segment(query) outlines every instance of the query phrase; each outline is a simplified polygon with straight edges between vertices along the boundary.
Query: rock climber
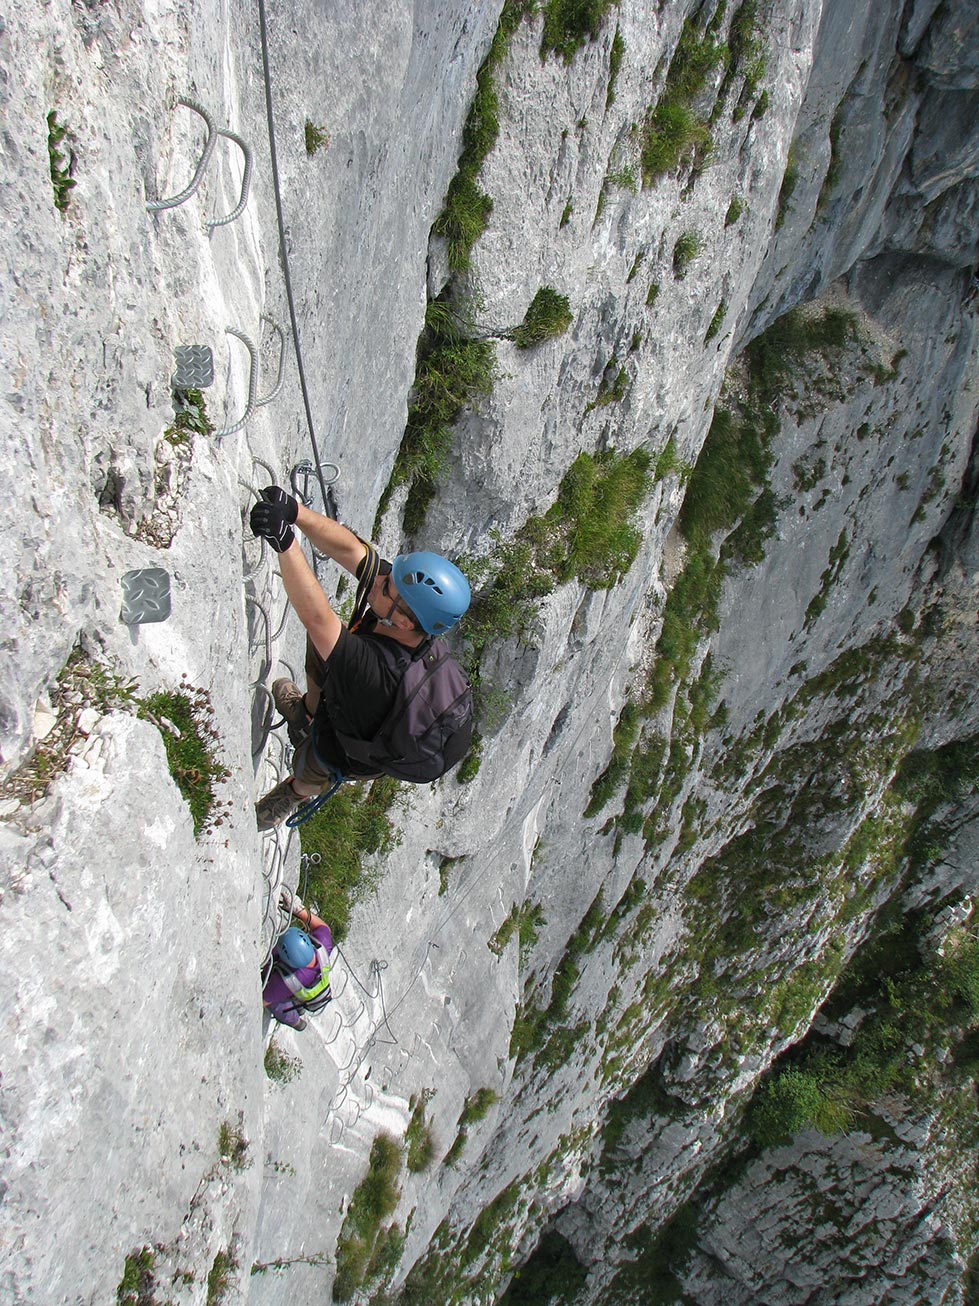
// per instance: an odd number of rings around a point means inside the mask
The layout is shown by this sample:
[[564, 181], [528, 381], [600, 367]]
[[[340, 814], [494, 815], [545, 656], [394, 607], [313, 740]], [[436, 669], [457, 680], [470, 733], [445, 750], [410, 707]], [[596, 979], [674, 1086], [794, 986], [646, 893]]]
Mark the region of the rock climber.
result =
[[[268, 486], [250, 513], [250, 528], [279, 554], [279, 565], [288, 598], [307, 631], [305, 692], [289, 679], [275, 680], [271, 690], [276, 707], [287, 723], [290, 740], [295, 747], [294, 772], [255, 804], [259, 830], [272, 829], [288, 817], [308, 798], [326, 790], [340, 775], [357, 780], [381, 773], [349, 757], [336, 732], [362, 740], [371, 740], [389, 713], [404, 671], [389, 654], [392, 644], [413, 651], [455, 626], [470, 605], [470, 586], [460, 569], [439, 554], [422, 551], [397, 556], [391, 564], [344, 525], [308, 508], [278, 486]], [[330, 557], [359, 580], [358, 600], [349, 629], [338, 617], [318, 582], [295, 536], [294, 527], [303, 533], [317, 551]]]
[[291, 918], [302, 923], [306, 929], [291, 924], [279, 939], [273, 952], [273, 968], [263, 990], [263, 1005], [276, 1020], [299, 1030], [305, 1029], [307, 1024], [306, 1012], [319, 1009], [330, 1000], [328, 959], [333, 947], [331, 928], [316, 915], [297, 903], [291, 903]]

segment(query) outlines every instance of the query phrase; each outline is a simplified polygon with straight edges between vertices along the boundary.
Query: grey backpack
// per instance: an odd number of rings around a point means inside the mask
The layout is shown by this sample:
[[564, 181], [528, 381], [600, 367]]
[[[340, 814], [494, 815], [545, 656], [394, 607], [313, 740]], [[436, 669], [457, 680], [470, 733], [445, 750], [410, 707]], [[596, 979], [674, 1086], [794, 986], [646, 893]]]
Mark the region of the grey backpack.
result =
[[365, 741], [337, 731], [336, 736], [351, 760], [403, 781], [424, 783], [436, 780], [463, 759], [471, 747], [473, 726], [472, 689], [464, 672], [441, 639], [431, 639], [412, 652], [383, 640], [383, 654], [394, 665], [404, 668], [391, 710], [372, 740]]

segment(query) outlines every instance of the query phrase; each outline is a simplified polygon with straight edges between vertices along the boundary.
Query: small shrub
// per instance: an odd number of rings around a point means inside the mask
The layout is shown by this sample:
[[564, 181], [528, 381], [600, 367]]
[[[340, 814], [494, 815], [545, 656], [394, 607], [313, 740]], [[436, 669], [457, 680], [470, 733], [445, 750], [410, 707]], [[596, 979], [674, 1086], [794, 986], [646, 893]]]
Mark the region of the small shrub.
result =
[[125, 681], [113, 671], [89, 658], [77, 647], [71, 653], [50, 694], [50, 705], [57, 724], [37, 747], [34, 753], [17, 771], [0, 781], [0, 795], [28, 803], [35, 802], [45, 795], [54, 779], [66, 769], [73, 746], [83, 739], [78, 729], [79, 716], [85, 707], [95, 707], [103, 714], [117, 709], [132, 713], [136, 707], [136, 681]]
[[527, 349], [563, 334], [571, 324], [573, 317], [567, 297], [550, 287], [540, 287], [526, 312], [523, 322], [509, 333], [509, 338], [521, 349]]
[[308, 897], [318, 902], [324, 919], [329, 920], [335, 940], [342, 941], [347, 932], [353, 907], [376, 884], [376, 874], [368, 870], [365, 859], [373, 854], [385, 855], [398, 845], [401, 836], [390, 818], [391, 809], [402, 800], [402, 788], [392, 777], [381, 777], [369, 782], [347, 783], [309, 820], [300, 827], [300, 840], [303, 853], [320, 855], [320, 863], [309, 863]]
[[189, 443], [195, 434], [208, 435], [214, 430], [214, 426], [207, 416], [204, 396], [200, 390], [187, 390], [175, 393], [175, 418], [173, 424], [164, 431], [163, 437], [171, 446], [178, 447]]
[[573, 200], [569, 198], [564, 208], [559, 224], [559, 228], [563, 228], [568, 225], [573, 214]]
[[428, 1169], [434, 1156], [434, 1141], [431, 1128], [425, 1119], [425, 1110], [432, 1095], [431, 1090], [425, 1090], [417, 1100], [413, 1099], [411, 1116], [405, 1136], [407, 1151], [406, 1165], [408, 1170], [415, 1174]]
[[230, 777], [230, 771], [217, 761], [215, 750], [219, 737], [213, 725], [213, 709], [208, 692], [184, 682], [179, 690], [155, 692], [140, 701], [138, 716], [158, 726], [164, 744], [170, 772], [190, 810], [196, 838], [210, 828], [223, 823], [223, 805], [216, 797], [216, 785]]
[[231, 1253], [230, 1249], [219, 1251], [215, 1256], [207, 1281], [207, 1287], [206, 1306], [220, 1306], [232, 1285], [232, 1276], [237, 1267], [237, 1263]]
[[218, 1137], [218, 1152], [221, 1160], [231, 1165], [233, 1169], [240, 1171], [245, 1169], [248, 1163], [248, 1142], [243, 1133], [240, 1120], [236, 1125], [226, 1121], [220, 1125]]
[[58, 148], [68, 134], [68, 128], [57, 121], [57, 111], [51, 110], [47, 115], [49, 166], [55, 206], [63, 216], [67, 211], [70, 200], [70, 192], [78, 184], [70, 175], [70, 163], [65, 167], [65, 157]]
[[684, 231], [676, 241], [673, 252], [673, 268], [674, 276], [678, 279], [684, 278], [691, 263], [702, 252], [702, 240], [695, 231]]
[[615, 100], [615, 86], [625, 50], [625, 42], [617, 26], [610, 51], [609, 70], [609, 79], [606, 100], [606, 108], [611, 107]]
[[652, 282], [649, 287], [646, 298], [646, 303], [647, 307], [652, 307], [658, 298], [660, 287], [658, 282]]
[[735, 196], [731, 201], [725, 216], [725, 228], [734, 225], [741, 217], [745, 209], [744, 201], [739, 197]]
[[613, 5], [614, 0], [546, 0], [544, 11], [544, 21], [540, 53], [543, 60], [550, 52], [557, 55], [569, 64], [581, 46], [588, 40], [594, 40], [599, 34], [601, 23]]
[[154, 1251], [148, 1246], [135, 1250], [126, 1257], [123, 1276], [117, 1288], [116, 1301], [120, 1306], [157, 1306]]
[[277, 1085], [283, 1086], [295, 1079], [302, 1069], [302, 1062], [300, 1058], [290, 1055], [280, 1048], [273, 1037], [266, 1050], [264, 1058], [264, 1067], [267, 1078]]
[[310, 120], [306, 118], [304, 129], [304, 137], [305, 149], [308, 156], [312, 157], [319, 149], [328, 147], [330, 143], [330, 135], [325, 128], [314, 125]]

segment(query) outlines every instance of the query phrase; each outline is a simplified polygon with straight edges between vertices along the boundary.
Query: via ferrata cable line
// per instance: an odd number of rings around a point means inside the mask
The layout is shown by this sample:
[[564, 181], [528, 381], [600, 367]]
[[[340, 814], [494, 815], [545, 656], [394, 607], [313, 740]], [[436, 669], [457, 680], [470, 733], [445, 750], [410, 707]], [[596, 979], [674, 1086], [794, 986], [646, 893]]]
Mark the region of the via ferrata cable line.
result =
[[[297, 318], [292, 287], [282, 205], [275, 139], [274, 119], [271, 92], [271, 80], [265, 0], [258, 0], [263, 69], [263, 77], [274, 197], [275, 201], [281, 261], [297, 364], [299, 380], [316, 471], [325, 509], [330, 502], [316, 438], [300, 343]], [[316, 562], [316, 554], [314, 549], [314, 569]]]

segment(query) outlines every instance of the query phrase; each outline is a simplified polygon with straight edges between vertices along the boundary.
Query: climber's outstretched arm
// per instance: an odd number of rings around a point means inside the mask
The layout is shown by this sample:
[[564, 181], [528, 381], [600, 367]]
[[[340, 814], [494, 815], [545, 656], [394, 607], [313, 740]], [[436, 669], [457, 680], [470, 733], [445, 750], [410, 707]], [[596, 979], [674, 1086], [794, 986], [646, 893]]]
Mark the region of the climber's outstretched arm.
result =
[[320, 553], [327, 555], [352, 574], [356, 575], [357, 570], [367, 551], [364, 542], [345, 526], [300, 504], [295, 524]]
[[[280, 570], [288, 597], [321, 658], [328, 660], [341, 634], [342, 625], [308, 563], [298, 540], [294, 539], [289, 547], [279, 554]], [[364, 546], [356, 536], [352, 536], [363, 552]], [[301, 527], [302, 517], [297, 522]], [[328, 552], [324, 545], [321, 551]]]

